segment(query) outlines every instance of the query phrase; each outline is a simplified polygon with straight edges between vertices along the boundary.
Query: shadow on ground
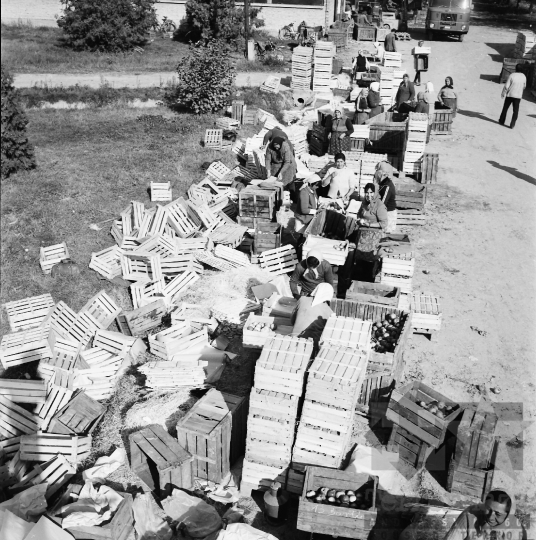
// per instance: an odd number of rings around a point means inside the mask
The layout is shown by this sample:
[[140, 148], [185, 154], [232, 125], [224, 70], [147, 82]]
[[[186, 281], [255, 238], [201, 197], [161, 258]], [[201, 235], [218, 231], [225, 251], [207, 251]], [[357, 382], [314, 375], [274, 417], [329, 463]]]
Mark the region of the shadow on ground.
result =
[[488, 160], [488, 162], [494, 167], [502, 170], [510, 174], [535, 186], [536, 186], [536, 178], [532, 177], [529, 175], [521, 172], [517, 169], [513, 167], [505, 166], [498, 163], [496, 161]]

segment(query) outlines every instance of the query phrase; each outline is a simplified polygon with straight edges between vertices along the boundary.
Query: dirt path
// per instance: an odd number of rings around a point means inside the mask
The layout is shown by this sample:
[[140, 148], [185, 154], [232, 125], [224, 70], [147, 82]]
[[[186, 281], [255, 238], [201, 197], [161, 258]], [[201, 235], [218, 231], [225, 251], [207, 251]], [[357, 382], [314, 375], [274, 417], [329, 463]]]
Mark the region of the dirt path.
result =
[[[34, 86], [65, 87], [78, 85], [98, 88], [105, 82], [116, 88], [142, 88], [164, 86], [174, 81], [176, 77], [176, 72], [163, 72], [131, 74], [116, 72], [109, 72], [100, 74], [19, 74], [14, 76], [14, 85], [18, 88], [29, 88]], [[264, 82], [268, 76], [272, 75], [283, 77], [290, 75], [285, 73], [253, 72], [239, 72], [236, 78], [236, 85], [241, 87], [248, 86], [258, 86]]]

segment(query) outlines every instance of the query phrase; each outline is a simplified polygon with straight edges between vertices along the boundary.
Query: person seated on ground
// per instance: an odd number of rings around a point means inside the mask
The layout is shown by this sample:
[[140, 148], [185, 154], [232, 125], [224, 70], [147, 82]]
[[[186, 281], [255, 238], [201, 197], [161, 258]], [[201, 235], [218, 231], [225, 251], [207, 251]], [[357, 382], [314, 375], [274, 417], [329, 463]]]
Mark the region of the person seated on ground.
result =
[[335, 167], [329, 168], [322, 182], [322, 187], [326, 187], [329, 186], [327, 197], [334, 199], [339, 199], [348, 200], [350, 196], [354, 191], [356, 184], [356, 177], [353, 171], [346, 167], [346, 159], [344, 153], [340, 152], [340, 153], [335, 154]]
[[353, 120], [353, 123], [357, 125], [364, 124], [369, 118], [370, 113], [370, 109], [368, 103], [369, 88], [364, 86], [355, 101], [355, 112]]
[[[364, 200], [362, 203], [357, 215], [357, 221], [360, 227], [369, 228], [379, 228], [385, 231], [388, 226], [388, 219], [387, 210], [384, 204], [376, 193], [376, 186], [372, 183], [366, 183], [364, 190]], [[355, 193], [351, 198], [357, 198]]]
[[380, 82], [372, 82], [370, 86], [370, 90], [367, 97], [368, 106], [370, 110], [369, 118], [372, 118], [381, 114], [382, 110], [380, 92]]
[[387, 220], [388, 220], [386, 232], [391, 233], [395, 232], [397, 223], [396, 189], [391, 177], [388, 173], [384, 172], [381, 179], [378, 193], [380, 198], [385, 206], [387, 211]]
[[313, 249], [308, 252], [305, 260], [298, 262], [290, 279], [290, 288], [294, 297], [298, 299], [302, 296], [310, 296], [317, 286], [322, 283], [327, 283], [333, 286], [333, 276], [331, 266], [327, 261], [323, 260], [323, 255], [318, 251]]
[[395, 99], [395, 106], [398, 111], [402, 113], [411, 111], [413, 109], [411, 105], [414, 100], [415, 96], [415, 91], [414, 84], [409, 80], [409, 76], [406, 72], [403, 76], [403, 79], [397, 91]]
[[515, 517], [515, 498], [502, 489], [493, 489], [486, 495], [484, 503], [474, 504], [465, 509], [456, 520], [443, 540], [471, 540], [475, 539], [490, 540], [527, 540], [527, 532], [519, 519]]
[[334, 289], [332, 285], [327, 283], [321, 283], [315, 288], [310, 297], [301, 297], [292, 315], [291, 320], [293, 327], [292, 335], [305, 338], [312, 338], [317, 350], [319, 340], [329, 317], [334, 314], [332, 310], [329, 306], [329, 302], [333, 299], [334, 293]]
[[265, 165], [268, 181], [275, 180], [280, 180], [286, 189], [293, 192], [293, 184], [296, 176], [297, 166], [289, 141], [279, 137], [274, 137], [266, 149], [266, 154]]

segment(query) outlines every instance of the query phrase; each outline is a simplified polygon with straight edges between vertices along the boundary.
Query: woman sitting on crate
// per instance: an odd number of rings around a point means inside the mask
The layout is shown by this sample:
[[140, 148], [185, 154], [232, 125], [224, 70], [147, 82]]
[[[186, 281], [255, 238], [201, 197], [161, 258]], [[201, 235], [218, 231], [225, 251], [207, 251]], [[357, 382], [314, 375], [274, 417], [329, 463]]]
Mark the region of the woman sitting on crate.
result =
[[369, 118], [372, 118], [380, 114], [381, 114], [382, 110], [380, 92], [380, 82], [372, 82], [370, 86], [369, 92], [367, 97], [368, 107], [370, 109]]
[[356, 186], [356, 177], [353, 171], [346, 167], [346, 156], [341, 152], [334, 155], [335, 163], [335, 167], [329, 168], [322, 182], [322, 188], [327, 188], [327, 197], [333, 199], [341, 199], [346, 202], [354, 191]]
[[328, 283], [333, 286], [333, 276], [331, 266], [327, 261], [323, 260], [322, 254], [318, 251], [313, 249], [308, 252], [306, 259], [297, 264], [290, 279], [290, 287], [294, 298], [298, 299], [302, 296], [311, 296], [313, 292], [320, 283]]
[[448, 76], [445, 79], [445, 84], [440, 90], [436, 99], [442, 104], [453, 110], [453, 119], [456, 115], [457, 109], [457, 94], [453, 87], [453, 81], [452, 77]]
[[293, 149], [288, 141], [280, 137], [274, 137], [268, 146], [266, 152], [265, 167], [268, 181], [279, 180], [283, 183], [284, 188], [294, 196], [294, 182], [297, 170], [297, 165], [294, 156]]
[[334, 111], [333, 117], [332, 115], [327, 116], [325, 123], [325, 130], [327, 138], [329, 142], [328, 151], [329, 154], [333, 155], [343, 151], [350, 151], [350, 136], [354, 130], [351, 120], [343, 115], [343, 111], [341, 107], [337, 106]]
[[369, 88], [364, 86], [355, 101], [355, 112], [353, 120], [353, 123], [357, 125], [363, 124], [369, 119], [371, 110], [370, 110], [368, 102]]

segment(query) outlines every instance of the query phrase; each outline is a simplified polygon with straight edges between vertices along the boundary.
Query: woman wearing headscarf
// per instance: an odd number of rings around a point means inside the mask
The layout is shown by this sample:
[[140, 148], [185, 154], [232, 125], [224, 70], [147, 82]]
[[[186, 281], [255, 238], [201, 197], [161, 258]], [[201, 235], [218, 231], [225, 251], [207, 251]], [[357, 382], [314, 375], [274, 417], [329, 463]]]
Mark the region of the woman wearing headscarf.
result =
[[371, 83], [369, 92], [367, 98], [368, 106], [370, 110], [369, 117], [370, 119], [382, 113], [380, 90], [380, 83], [378, 82]]
[[354, 131], [352, 121], [343, 115], [342, 107], [336, 106], [333, 116], [328, 116], [326, 120], [325, 127], [326, 136], [329, 141], [328, 153], [333, 155], [343, 151], [350, 151], [350, 136]]
[[356, 186], [356, 177], [353, 171], [346, 167], [346, 159], [343, 152], [335, 154], [335, 167], [331, 167], [327, 172], [322, 182], [322, 187], [330, 186], [326, 197], [333, 199], [340, 199], [347, 200], [354, 191]]
[[290, 287], [293, 295], [297, 300], [302, 296], [310, 296], [319, 284], [324, 283], [328, 283], [333, 286], [333, 276], [331, 266], [328, 262], [324, 260], [320, 251], [312, 249], [308, 252], [306, 258], [297, 264], [293, 273], [290, 279]]
[[369, 88], [365, 87], [366, 88], [362, 88], [360, 93], [356, 99], [355, 104], [355, 111], [353, 122], [358, 125], [365, 123], [369, 118], [370, 109], [368, 103]]
[[388, 226], [388, 219], [387, 210], [384, 204], [377, 194], [376, 191], [376, 186], [372, 183], [366, 183], [364, 190], [364, 199], [357, 215], [357, 220], [360, 227], [386, 230]]
[[293, 152], [288, 141], [280, 137], [274, 137], [268, 146], [266, 152], [265, 166], [268, 180], [279, 179], [283, 184], [285, 188], [291, 189], [296, 175], [297, 167]]
[[515, 514], [515, 498], [504, 489], [493, 489], [487, 494], [483, 503], [471, 505], [462, 512], [444, 538], [445, 540], [527, 540], [527, 534], [525, 528]]
[[295, 213], [295, 232], [302, 234], [307, 226], [312, 220], [318, 209], [318, 205], [316, 192], [312, 185], [321, 180], [317, 174], [313, 174], [303, 179], [303, 183], [298, 193], [297, 206]]
[[424, 100], [425, 92], [419, 92], [417, 95], [417, 105], [414, 112], [417, 113], [429, 114], [429, 104]]
[[445, 79], [445, 84], [440, 90], [438, 94], [437, 99], [439, 102], [453, 110], [453, 119], [456, 115], [457, 109], [457, 101], [458, 97], [456, 91], [454, 90], [452, 77], [448, 76]]

